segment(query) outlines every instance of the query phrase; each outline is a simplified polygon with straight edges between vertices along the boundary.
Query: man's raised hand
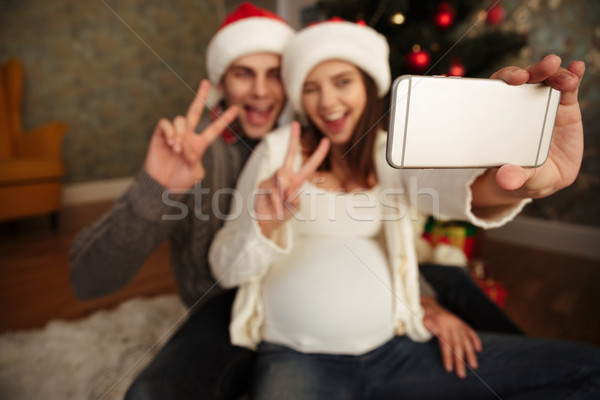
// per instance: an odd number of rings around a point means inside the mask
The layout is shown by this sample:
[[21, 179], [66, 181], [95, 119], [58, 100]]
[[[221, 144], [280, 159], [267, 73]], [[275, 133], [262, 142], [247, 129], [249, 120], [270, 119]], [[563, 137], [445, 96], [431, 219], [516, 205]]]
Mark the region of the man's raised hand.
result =
[[177, 116], [172, 121], [162, 118], [156, 126], [149, 145], [144, 167], [147, 173], [158, 182], [169, 189], [187, 189], [192, 187], [195, 182], [204, 178], [205, 172], [202, 162], [202, 157], [208, 147], [232, 121], [236, 118], [238, 111], [236, 107], [230, 107], [224, 112], [201, 133], [196, 135], [195, 130], [200, 120], [210, 88], [210, 83], [204, 79], [200, 85], [198, 91], [185, 116]]

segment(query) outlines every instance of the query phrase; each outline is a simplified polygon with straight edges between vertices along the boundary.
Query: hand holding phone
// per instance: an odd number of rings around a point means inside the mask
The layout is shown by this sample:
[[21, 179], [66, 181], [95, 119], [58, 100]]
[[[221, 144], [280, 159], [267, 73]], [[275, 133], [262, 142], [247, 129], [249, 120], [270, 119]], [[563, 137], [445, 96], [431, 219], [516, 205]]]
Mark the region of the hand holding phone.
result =
[[537, 167], [544, 163], [548, 155], [556, 114], [560, 100], [560, 92], [544, 84], [509, 85], [502, 80], [490, 79], [405, 75], [396, 79], [392, 87], [390, 126], [388, 133], [387, 159], [389, 164], [396, 168], [487, 168], [510, 164], [526, 167]]

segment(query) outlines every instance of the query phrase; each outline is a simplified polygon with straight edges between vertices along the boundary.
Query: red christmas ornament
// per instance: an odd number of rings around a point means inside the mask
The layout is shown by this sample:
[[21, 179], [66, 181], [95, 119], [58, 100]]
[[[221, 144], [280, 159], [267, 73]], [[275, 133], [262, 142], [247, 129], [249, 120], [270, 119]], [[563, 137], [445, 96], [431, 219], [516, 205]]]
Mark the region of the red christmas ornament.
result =
[[413, 47], [413, 49], [406, 57], [406, 62], [408, 69], [412, 72], [423, 72], [429, 67], [430, 63], [430, 56], [428, 52], [421, 49], [418, 45]]
[[439, 4], [437, 13], [434, 18], [434, 23], [437, 28], [441, 30], [447, 29], [452, 25], [454, 21], [455, 11], [448, 2], [443, 2]]
[[451, 61], [451, 66], [449, 70], [449, 75], [452, 76], [464, 76], [466, 72], [466, 70], [464, 66], [458, 59], [455, 59]]
[[504, 20], [505, 14], [505, 9], [500, 5], [494, 5], [488, 12], [486, 17], [486, 21], [488, 25], [494, 26], [500, 23]]

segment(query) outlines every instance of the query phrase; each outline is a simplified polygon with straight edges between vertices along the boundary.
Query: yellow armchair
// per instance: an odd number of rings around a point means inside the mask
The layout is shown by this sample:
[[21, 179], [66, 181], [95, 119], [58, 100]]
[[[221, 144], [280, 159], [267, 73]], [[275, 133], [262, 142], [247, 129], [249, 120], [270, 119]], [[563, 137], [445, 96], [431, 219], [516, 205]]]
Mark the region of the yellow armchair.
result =
[[21, 109], [23, 86], [23, 66], [19, 60], [11, 59], [0, 66], [0, 221], [8, 220], [37, 215], [51, 214], [55, 225], [60, 203], [60, 197], [65, 167], [61, 159], [62, 141], [67, 129], [66, 124], [59, 122], [50, 122], [28, 132], [22, 132]]

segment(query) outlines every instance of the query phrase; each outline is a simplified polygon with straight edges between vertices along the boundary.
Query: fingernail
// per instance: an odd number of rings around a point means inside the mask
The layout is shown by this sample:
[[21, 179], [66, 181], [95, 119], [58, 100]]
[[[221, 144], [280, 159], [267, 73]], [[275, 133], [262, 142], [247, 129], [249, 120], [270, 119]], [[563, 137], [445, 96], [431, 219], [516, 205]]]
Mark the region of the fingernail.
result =
[[514, 68], [509, 71], [512, 72], [518, 72], [522, 70], [521, 68], [517, 67]]

